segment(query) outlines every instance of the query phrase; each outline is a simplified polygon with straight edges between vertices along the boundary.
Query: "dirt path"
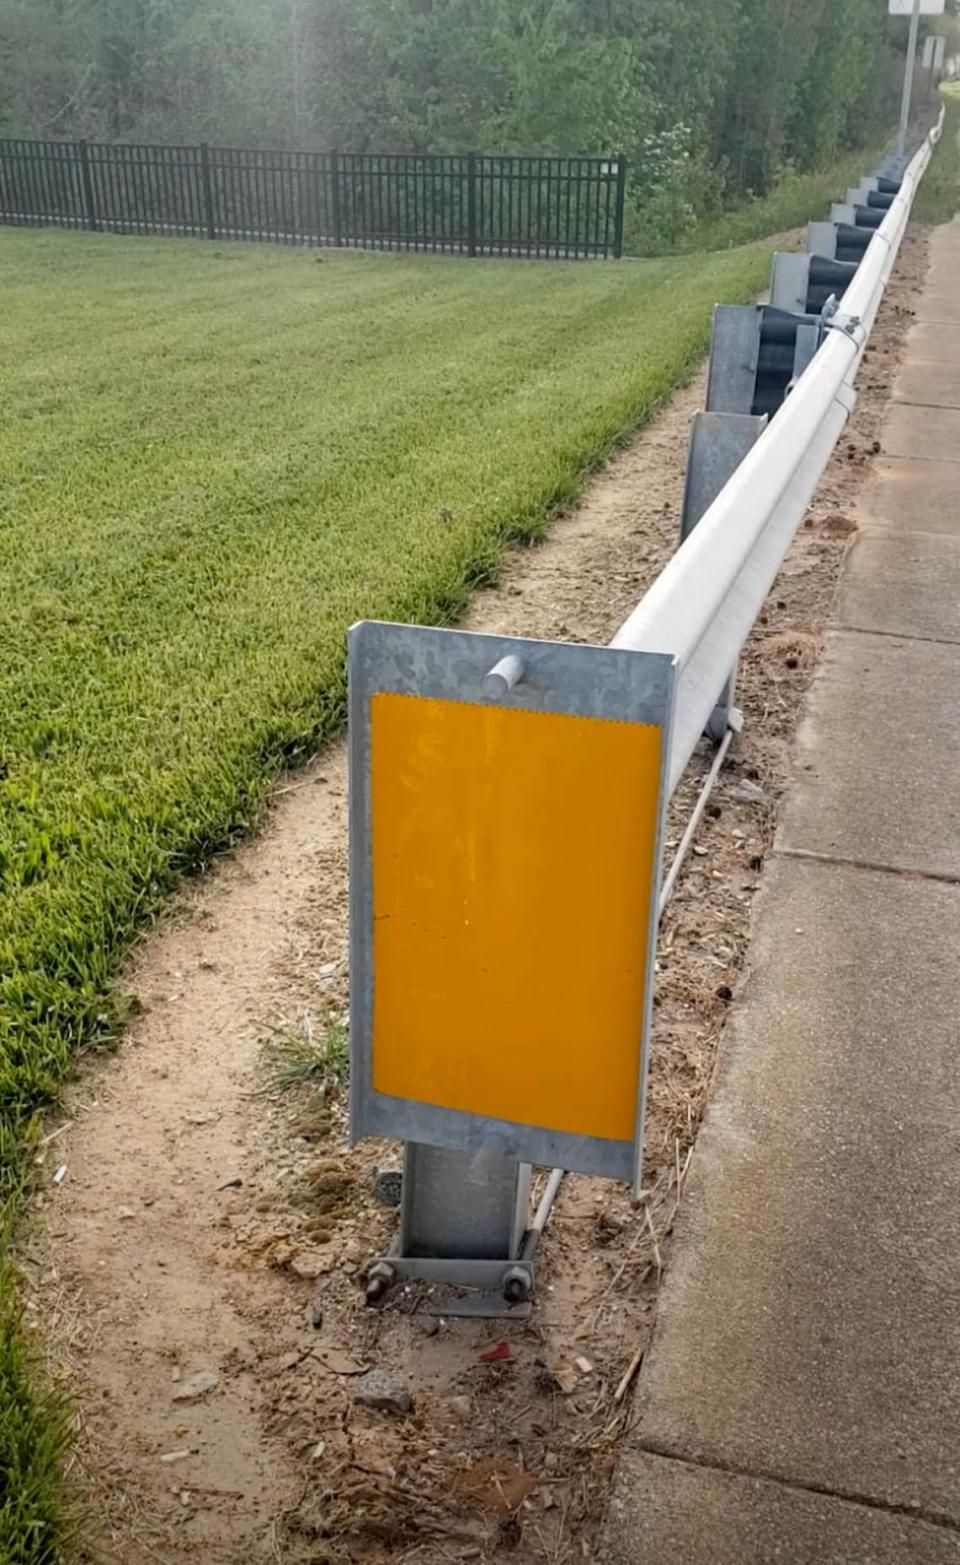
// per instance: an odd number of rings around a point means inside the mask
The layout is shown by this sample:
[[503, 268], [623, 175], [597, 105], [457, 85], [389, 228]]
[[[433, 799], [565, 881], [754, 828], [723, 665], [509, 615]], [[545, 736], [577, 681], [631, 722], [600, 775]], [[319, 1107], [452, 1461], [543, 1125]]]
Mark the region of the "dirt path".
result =
[[[345, 763], [340, 744], [279, 786], [262, 832], [187, 890], [163, 926], [144, 941], [126, 979], [141, 1009], [115, 1057], [85, 1060], [44, 1149], [35, 1228], [24, 1250], [28, 1306], [78, 1403], [77, 1488], [90, 1516], [88, 1557], [131, 1565], [269, 1561], [486, 1559], [503, 1547], [525, 1561], [589, 1558], [591, 1533], [629, 1401], [612, 1398], [623, 1368], [650, 1332], [669, 1230], [730, 997], [743, 972], [750, 913], [793, 732], [907, 320], [912, 287], [925, 266], [925, 239], [909, 238], [862, 373], [860, 406], [751, 642], [740, 684], [748, 725], [662, 930], [647, 1165], [650, 1219], [632, 1211], [623, 1192], [593, 1179], [568, 1178], [543, 1250], [540, 1299], [531, 1322], [498, 1333], [479, 1323], [428, 1324], [410, 1292], [381, 1313], [366, 1310], [356, 1280], [394, 1221], [371, 1197], [371, 1168], [392, 1150], [367, 1146], [344, 1153], [342, 1106], [308, 1086], [265, 1094], [264, 1040], [288, 1049], [344, 1016], [346, 1001]], [[704, 394], [699, 375], [592, 484], [583, 504], [556, 523], [545, 546], [512, 556], [497, 589], [477, 594], [467, 623], [471, 628], [605, 642], [674, 548], [689, 423]], [[397, 1372], [414, 1393], [415, 1414], [403, 1419], [353, 1406], [354, 1371], [373, 1363]], [[509, 1336], [512, 1358], [488, 1364], [478, 1354], [499, 1336]]]

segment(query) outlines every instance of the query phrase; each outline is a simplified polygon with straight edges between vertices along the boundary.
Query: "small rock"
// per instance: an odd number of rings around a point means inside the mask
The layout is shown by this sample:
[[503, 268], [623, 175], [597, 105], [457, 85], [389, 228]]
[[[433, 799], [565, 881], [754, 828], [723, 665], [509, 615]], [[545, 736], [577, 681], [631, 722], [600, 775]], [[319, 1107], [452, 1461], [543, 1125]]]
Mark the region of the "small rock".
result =
[[372, 1186], [374, 1198], [382, 1205], [393, 1208], [399, 1207], [402, 1199], [402, 1170], [396, 1169], [373, 1167]]
[[215, 1388], [219, 1383], [220, 1377], [218, 1373], [211, 1371], [200, 1371], [191, 1376], [179, 1386], [173, 1394], [173, 1401], [178, 1402], [185, 1402], [199, 1399]]
[[326, 1449], [326, 1441], [320, 1440], [310, 1453], [310, 1460], [318, 1460], [323, 1456]]
[[243, 1182], [241, 1176], [232, 1176], [224, 1181], [217, 1187], [219, 1191], [241, 1187]]
[[182, 1449], [161, 1454], [160, 1458], [160, 1462], [164, 1464], [173, 1464], [188, 1458], [191, 1454], [189, 1449]]
[[134, 1209], [126, 1206], [120, 1206], [117, 1210], [117, 1215], [119, 1219], [125, 1221], [134, 1219], [136, 1215]]
[[315, 1330], [319, 1330], [322, 1328], [324, 1315], [322, 1302], [318, 1299], [313, 1299], [309, 1305], [307, 1311], [307, 1316], [308, 1324]]
[[591, 1361], [585, 1357], [581, 1356], [576, 1358], [575, 1363], [581, 1374], [587, 1375], [593, 1372], [593, 1365]]
[[411, 1413], [413, 1400], [410, 1390], [402, 1381], [387, 1370], [375, 1368], [365, 1373], [357, 1383], [353, 1399], [359, 1404], [400, 1414]]
[[731, 787], [729, 796], [742, 802], [757, 803], [765, 802], [767, 797], [763, 788], [750, 778], [743, 778]]
[[472, 1398], [466, 1395], [456, 1395], [447, 1399], [446, 1405], [454, 1416], [465, 1421], [471, 1417], [473, 1412], [473, 1403]]
[[335, 1259], [331, 1254], [317, 1251], [315, 1252], [302, 1252], [294, 1256], [289, 1263], [289, 1269], [300, 1278], [307, 1280], [314, 1280], [320, 1276], [331, 1271], [335, 1263]]

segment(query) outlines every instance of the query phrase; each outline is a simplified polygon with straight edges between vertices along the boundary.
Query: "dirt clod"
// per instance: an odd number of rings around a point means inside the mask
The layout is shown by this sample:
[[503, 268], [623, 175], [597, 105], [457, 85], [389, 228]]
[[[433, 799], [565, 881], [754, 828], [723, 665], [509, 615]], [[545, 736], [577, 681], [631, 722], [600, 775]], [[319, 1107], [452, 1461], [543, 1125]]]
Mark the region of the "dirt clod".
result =
[[220, 1375], [214, 1371], [199, 1371], [178, 1385], [172, 1396], [172, 1400], [179, 1403], [195, 1401], [206, 1395], [220, 1384]]

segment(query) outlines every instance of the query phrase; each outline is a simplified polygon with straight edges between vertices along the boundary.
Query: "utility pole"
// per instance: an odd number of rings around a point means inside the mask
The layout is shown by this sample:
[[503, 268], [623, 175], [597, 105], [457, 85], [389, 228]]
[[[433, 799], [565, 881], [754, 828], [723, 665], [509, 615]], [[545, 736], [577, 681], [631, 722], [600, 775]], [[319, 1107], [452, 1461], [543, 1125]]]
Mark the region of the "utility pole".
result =
[[905, 153], [912, 94], [921, 7], [921, 0], [913, 0], [901, 106], [900, 122], [896, 149], [898, 158], [902, 158]]

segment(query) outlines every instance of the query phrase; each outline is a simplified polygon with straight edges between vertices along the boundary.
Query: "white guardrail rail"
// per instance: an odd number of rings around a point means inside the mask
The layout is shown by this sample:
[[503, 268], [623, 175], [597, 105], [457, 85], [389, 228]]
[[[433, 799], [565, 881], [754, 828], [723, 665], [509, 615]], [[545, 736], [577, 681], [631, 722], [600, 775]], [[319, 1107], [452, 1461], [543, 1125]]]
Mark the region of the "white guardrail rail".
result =
[[[808, 255], [775, 258], [772, 306], [716, 307], [706, 411], [693, 422], [681, 546], [606, 648], [364, 621], [350, 631], [351, 1135], [389, 1137], [405, 1143], [399, 1234], [367, 1271], [367, 1298], [374, 1303], [400, 1278], [432, 1285], [423, 1307], [445, 1314], [496, 1316], [529, 1312], [535, 1252], [565, 1170], [642, 1182], [644, 1117], [658, 921], [740, 719], [732, 700], [737, 660], [855, 403], [855, 377], [943, 120], [942, 115], [906, 168], [896, 157], [856, 188], [833, 224], [811, 224]], [[717, 746], [669, 873], [660, 877], [666, 806], [704, 734]], [[534, 1216], [530, 1212], [531, 1165], [553, 1169]]]
[[872, 238], [822, 344], [793, 388], [788, 399], [612, 641], [613, 648], [674, 653], [679, 663], [679, 679], [669, 766], [669, 792], [674, 790], [719, 697], [717, 670], [734, 665], [855, 403], [856, 374], [908, 222], [914, 195], [942, 131], [943, 113], [904, 172], [900, 189]]

